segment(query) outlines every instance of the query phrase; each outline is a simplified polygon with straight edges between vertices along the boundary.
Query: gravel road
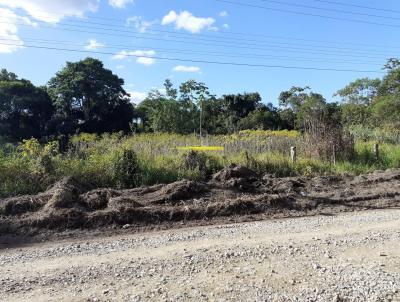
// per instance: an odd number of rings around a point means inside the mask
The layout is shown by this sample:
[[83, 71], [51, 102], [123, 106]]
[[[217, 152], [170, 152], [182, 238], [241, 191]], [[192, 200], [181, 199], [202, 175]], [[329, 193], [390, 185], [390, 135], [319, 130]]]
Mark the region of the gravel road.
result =
[[199, 227], [149, 233], [36, 244], [22, 247], [0, 248], [0, 301], [7, 301], [396, 301], [400, 301], [400, 210], [389, 210], [354, 212], [331, 216], [321, 216], [264, 221], [227, 225]]

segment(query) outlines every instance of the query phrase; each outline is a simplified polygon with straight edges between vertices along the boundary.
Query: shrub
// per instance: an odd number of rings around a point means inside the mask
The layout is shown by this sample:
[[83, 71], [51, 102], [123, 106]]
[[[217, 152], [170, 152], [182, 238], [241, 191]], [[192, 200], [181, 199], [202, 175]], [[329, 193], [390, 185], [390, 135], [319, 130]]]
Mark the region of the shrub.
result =
[[[198, 173], [196, 179], [205, 180], [212, 174], [219, 170], [224, 166], [220, 162], [220, 160], [216, 157], [203, 152], [200, 152], [192, 150], [188, 152], [183, 154], [182, 155], [182, 162], [181, 166], [184, 171], [186, 170]], [[196, 173], [190, 175], [193, 177]]]
[[113, 171], [114, 177], [115, 182], [118, 187], [130, 188], [134, 187], [138, 184], [139, 176], [139, 170], [138, 159], [136, 153], [131, 149], [123, 149], [122, 152], [118, 152], [114, 163]]

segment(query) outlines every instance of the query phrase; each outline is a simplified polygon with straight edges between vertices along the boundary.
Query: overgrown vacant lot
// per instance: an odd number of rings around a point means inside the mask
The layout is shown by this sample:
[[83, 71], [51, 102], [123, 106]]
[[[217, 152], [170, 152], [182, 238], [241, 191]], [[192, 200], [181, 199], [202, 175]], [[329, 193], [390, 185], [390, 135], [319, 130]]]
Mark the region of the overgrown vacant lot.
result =
[[[145, 134], [126, 136], [117, 134], [97, 136], [93, 134], [82, 134], [72, 137], [66, 145], [58, 141], [41, 144], [36, 139], [26, 140], [18, 145], [0, 142], [0, 197], [41, 192], [64, 177], [71, 176], [88, 189], [105, 187], [120, 188], [127, 188], [164, 183], [169, 183], [183, 179], [207, 181], [211, 175], [232, 163], [243, 165], [261, 174], [266, 173], [276, 176], [300, 176], [352, 174], [356, 175], [373, 171], [377, 169], [400, 168], [400, 151], [397, 134], [391, 133], [357, 133], [356, 147], [348, 146], [354, 152], [345, 158], [338, 157], [333, 166], [330, 146], [325, 147], [325, 155], [309, 154], [319, 148], [314, 144], [310, 144], [298, 131], [244, 131], [231, 135], [209, 136], [200, 140], [194, 135], [158, 134]], [[196, 152], [178, 151], [177, 147], [202, 145], [224, 146], [224, 151]], [[380, 143], [380, 155], [377, 160], [372, 152], [374, 140], [363, 142], [366, 138], [373, 139], [379, 137], [384, 138], [386, 142]], [[297, 146], [298, 158], [295, 164], [290, 161], [290, 146]]]
[[[0, 206], [1, 231], [5, 233], [35, 233], [40, 229], [62, 230], [82, 228], [90, 229], [129, 225], [136, 228], [149, 227], [155, 228], [184, 221], [193, 224], [232, 219], [242, 220], [264, 217], [284, 217], [398, 206], [400, 170], [400, 151], [396, 144], [380, 144], [378, 158], [372, 151], [374, 142], [358, 142], [345, 158], [336, 157], [334, 163], [330, 155], [330, 149], [323, 145], [319, 154], [318, 145], [307, 146], [307, 138], [295, 131], [243, 131], [233, 135], [204, 137], [200, 143], [196, 136], [184, 136], [168, 134], [155, 134], [124, 136], [115, 134], [100, 136], [83, 134], [71, 138], [61, 153], [58, 141], [42, 145], [35, 139], [25, 141], [17, 146], [4, 144], [0, 164], [1, 193]], [[225, 151], [204, 152], [190, 151], [180, 151], [179, 147], [200, 145], [223, 146]], [[289, 153], [292, 146], [297, 147], [298, 159], [292, 163]]]

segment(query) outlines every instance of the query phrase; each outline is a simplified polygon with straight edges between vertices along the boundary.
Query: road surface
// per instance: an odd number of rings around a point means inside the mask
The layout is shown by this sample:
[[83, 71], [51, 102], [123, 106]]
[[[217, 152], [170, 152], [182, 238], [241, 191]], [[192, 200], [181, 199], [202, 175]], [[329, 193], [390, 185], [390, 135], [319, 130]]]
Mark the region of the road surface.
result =
[[28, 246], [4, 248], [0, 249], [0, 301], [7, 301], [400, 301], [400, 209], [345, 213], [332, 216], [319, 216], [189, 228], [138, 234], [34, 244]]

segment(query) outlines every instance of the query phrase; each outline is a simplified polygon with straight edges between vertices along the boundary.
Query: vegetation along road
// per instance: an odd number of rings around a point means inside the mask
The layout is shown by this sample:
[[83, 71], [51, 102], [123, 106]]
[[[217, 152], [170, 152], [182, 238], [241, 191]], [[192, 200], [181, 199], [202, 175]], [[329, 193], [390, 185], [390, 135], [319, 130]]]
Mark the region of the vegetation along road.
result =
[[0, 251], [0, 296], [3, 301], [49, 301], [57, 297], [58, 301], [272, 301], [400, 301], [400, 252], [399, 248], [400, 228], [398, 221], [400, 210], [391, 209], [347, 213], [336, 215], [307, 217], [190, 228], [148, 233], [42, 243], [37, 245], [18, 247], [10, 246]]

